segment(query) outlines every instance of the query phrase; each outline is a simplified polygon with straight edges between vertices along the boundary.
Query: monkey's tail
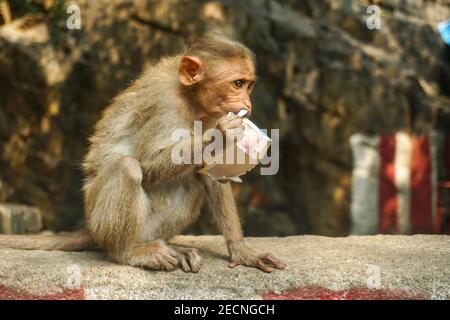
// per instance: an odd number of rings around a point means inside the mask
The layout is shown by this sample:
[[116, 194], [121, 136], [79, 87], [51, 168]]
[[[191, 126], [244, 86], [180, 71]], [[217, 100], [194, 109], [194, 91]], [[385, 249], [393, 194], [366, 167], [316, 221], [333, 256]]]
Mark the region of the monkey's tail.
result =
[[87, 230], [83, 229], [78, 231], [65, 234], [53, 235], [0, 235], [0, 248], [7, 248], [27, 250], [49, 250], [72, 251], [79, 251], [96, 248], [96, 246], [92, 238]]

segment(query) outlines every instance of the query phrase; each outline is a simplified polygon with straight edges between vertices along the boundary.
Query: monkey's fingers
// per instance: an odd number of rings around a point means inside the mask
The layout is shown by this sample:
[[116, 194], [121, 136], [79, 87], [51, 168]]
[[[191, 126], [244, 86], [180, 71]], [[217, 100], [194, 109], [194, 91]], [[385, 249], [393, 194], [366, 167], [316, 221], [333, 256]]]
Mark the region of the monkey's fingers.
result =
[[227, 116], [221, 120], [219, 120], [217, 127], [218, 129], [224, 133], [228, 130], [231, 129], [241, 127], [243, 126], [243, 120], [240, 118], [236, 116]]
[[286, 268], [286, 263], [283, 261], [275, 257], [271, 254], [264, 254], [261, 258], [264, 262], [274, 268], [282, 270]]
[[263, 259], [258, 259], [257, 262], [258, 263], [254, 266], [261, 270], [267, 273], [271, 273], [272, 271], [270, 267], [265, 263]]
[[195, 249], [194, 251], [189, 252], [188, 255], [188, 261], [190, 266], [191, 272], [195, 273], [199, 272], [201, 264], [202, 264], [202, 259]]
[[[254, 267], [263, 271], [267, 273], [271, 273], [272, 271], [268, 265], [266, 265], [262, 259], [257, 258], [257, 259], [251, 262], [245, 263], [244, 265], [250, 267]], [[231, 261], [228, 266], [231, 268], [234, 268], [239, 265], [242, 265], [244, 264], [238, 261]]]
[[186, 273], [191, 271], [190, 267], [184, 255], [182, 253], [181, 256], [179, 259], [181, 267], [184, 272], [186, 272]]
[[160, 265], [162, 270], [170, 271], [175, 269], [175, 268], [178, 264], [178, 260], [170, 256], [166, 256], [158, 255], [156, 258]]
[[244, 129], [241, 127], [235, 127], [237, 128], [227, 129], [226, 133], [228, 137], [233, 138], [238, 140], [242, 138], [244, 134]]
[[179, 252], [180, 251], [178, 255], [178, 259], [182, 269], [185, 272], [191, 272], [195, 273], [199, 272], [201, 264], [202, 264], [202, 260], [200, 256], [197, 251], [198, 250], [193, 249], [181, 250], [180, 248]]
[[217, 127], [221, 130], [225, 130], [226, 129], [229, 122], [235, 118], [232, 114], [228, 114], [219, 119], [217, 123]]
[[243, 126], [243, 120], [240, 118], [235, 118], [228, 122], [226, 127], [227, 129], [240, 128]]

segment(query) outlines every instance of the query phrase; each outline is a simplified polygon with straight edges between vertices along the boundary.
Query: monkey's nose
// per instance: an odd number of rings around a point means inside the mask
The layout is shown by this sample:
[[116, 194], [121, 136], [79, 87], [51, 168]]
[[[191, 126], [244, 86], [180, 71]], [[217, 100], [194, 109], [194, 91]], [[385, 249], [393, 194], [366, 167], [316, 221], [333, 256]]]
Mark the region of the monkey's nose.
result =
[[244, 103], [245, 107], [245, 109], [249, 112], [245, 115], [247, 116], [250, 116], [252, 111], [252, 105], [250, 101]]

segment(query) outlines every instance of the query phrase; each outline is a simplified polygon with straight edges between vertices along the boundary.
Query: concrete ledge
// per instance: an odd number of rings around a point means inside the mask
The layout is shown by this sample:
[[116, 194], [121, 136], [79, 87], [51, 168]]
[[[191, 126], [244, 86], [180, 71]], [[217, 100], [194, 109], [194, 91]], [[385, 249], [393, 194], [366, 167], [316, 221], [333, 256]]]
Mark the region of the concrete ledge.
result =
[[[247, 243], [259, 251], [270, 251], [288, 262], [287, 270], [266, 274], [252, 268], [240, 267], [233, 269], [227, 268], [228, 256], [222, 238], [218, 236], [178, 236], [172, 243], [198, 248], [205, 261], [202, 270], [197, 274], [187, 274], [179, 270], [172, 272], [154, 272], [116, 264], [107, 260], [101, 252], [52, 252], [0, 249], [0, 298], [101, 299], [250, 299], [273, 298], [358, 298], [358, 292], [363, 292], [365, 298], [405, 298], [450, 299], [450, 236], [417, 235], [413, 236], [354, 236], [343, 238], [334, 238], [315, 236], [300, 236], [281, 238], [246, 238]], [[376, 275], [379, 270], [381, 290], [368, 290], [366, 284], [377, 286]]]
[[22, 234], [28, 232], [39, 232], [42, 228], [42, 216], [40, 210], [36, 207], [18, 204], [8, 203], [0, 203], [0, 233], [7, 234]]

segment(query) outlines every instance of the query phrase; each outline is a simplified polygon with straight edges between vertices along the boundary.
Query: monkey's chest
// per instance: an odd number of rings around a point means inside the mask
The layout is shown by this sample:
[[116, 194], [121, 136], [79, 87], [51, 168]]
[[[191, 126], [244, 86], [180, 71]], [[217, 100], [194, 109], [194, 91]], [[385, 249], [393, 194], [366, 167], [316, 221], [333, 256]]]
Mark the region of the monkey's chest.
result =
[[203, 188], [200, 181], [190, 178], [180, 183], [166, 184], [147, 190], [146, 193], [148, 200], [148, 208], [146, 216], [144, 218], [144, 226], [141, 233], [141, 241], [152, 241], [158, 239], [168, 239], [178, 234], [189, 225], [198, 217], [203, 201]]

